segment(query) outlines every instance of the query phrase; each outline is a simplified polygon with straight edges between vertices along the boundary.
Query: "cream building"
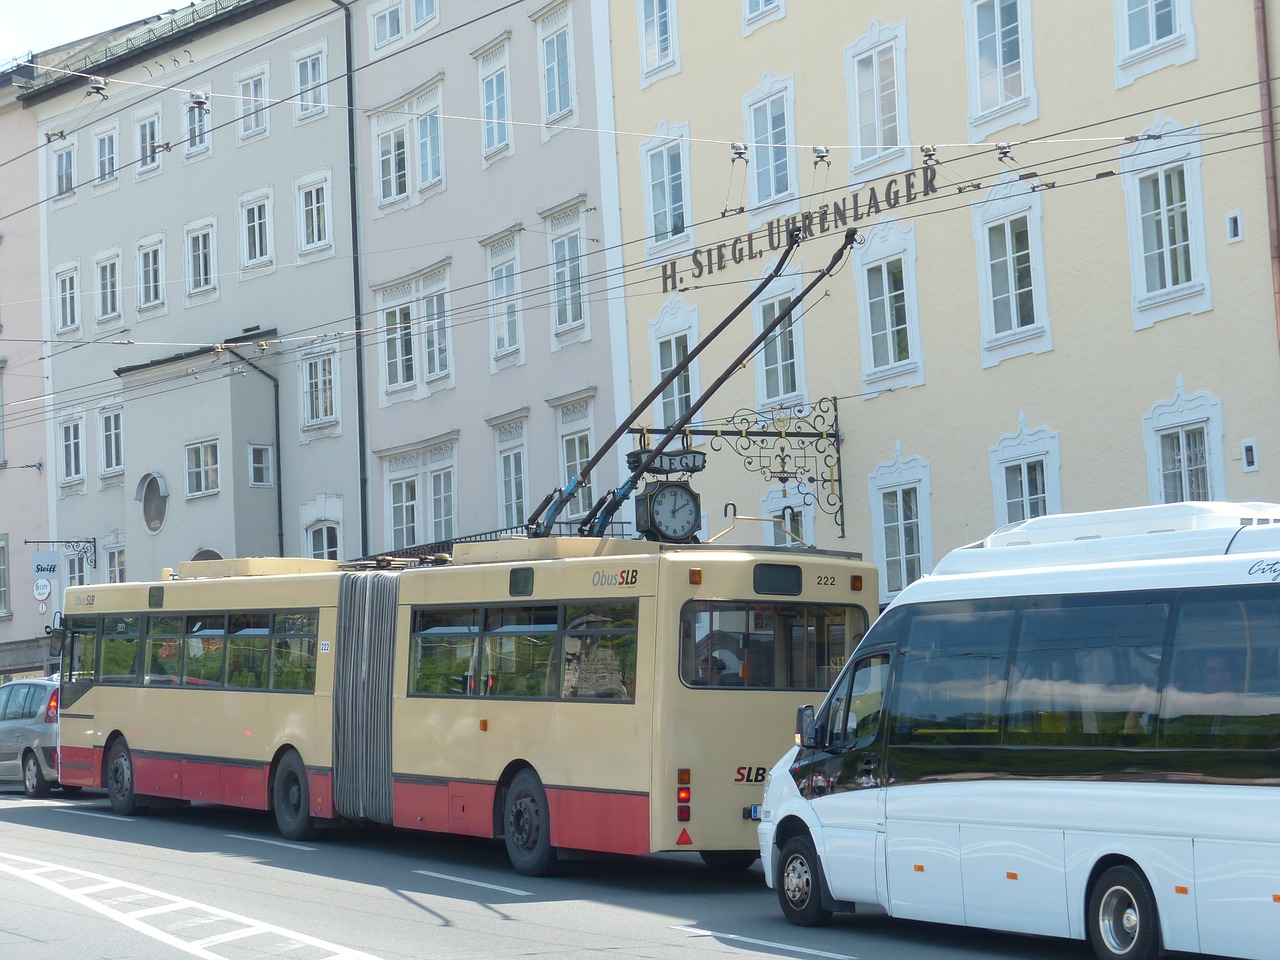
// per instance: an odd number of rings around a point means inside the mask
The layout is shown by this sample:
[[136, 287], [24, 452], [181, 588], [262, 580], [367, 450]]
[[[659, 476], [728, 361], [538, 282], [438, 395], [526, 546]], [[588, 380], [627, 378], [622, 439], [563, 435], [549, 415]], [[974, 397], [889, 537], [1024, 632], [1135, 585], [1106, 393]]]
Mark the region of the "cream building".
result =
[[[847, 257], [696, 416], [696, 425], [726, 436], [689, 438], [709, 453], [709, 470], [693, 479], [704, 498], [705, 533], [724, 530], [726, 512], [777, 517], [807, 541], [871, 555], [881, 565], [884, 601], [947, 551], [1024, 516], [1186, 499], [1280, 499], [1280, 352], [1275, 277], [1275, 175], [1263, 145], [1268, 103], [1258, 79], [1276, 74], [1256, 42], [1255, 2], [1092, 0], [1085, 4], [987, 1], [806, 3], [799, 0], [615, 0], [610, 7], [618, 153], [622, 247], [627, 266], [631, 390], [640, 398], [776, 264], [790, 226], [805, 238], [777, 281], [670, 388], [652, 414], [657, 425], [688, 407], [833, 256], [851, 226], [858, 236]], [[838, 411], [839, 457], [798, 463], [806, 420], [772, 421], [769, 410], [808, 415], [815, 404], [820, 419]], [[753, 470], [777, 450], [733, 454], [729, 427], [790, 428], [789, 463], [769, 477]], [[782, 538], [781, 529], [739, 523], [729, 538]]]

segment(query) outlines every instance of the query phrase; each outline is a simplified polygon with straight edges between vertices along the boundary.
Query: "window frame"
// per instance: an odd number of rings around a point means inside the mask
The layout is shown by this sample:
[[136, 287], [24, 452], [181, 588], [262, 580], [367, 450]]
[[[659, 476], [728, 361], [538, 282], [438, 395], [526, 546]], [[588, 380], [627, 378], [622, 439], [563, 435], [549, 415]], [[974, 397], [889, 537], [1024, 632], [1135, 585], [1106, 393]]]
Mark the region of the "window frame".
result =
[[419, 190], [442, 190], [444, 186], [445, 156], [443, 139], [444, 129], [441, 120], [443, 111], [442, 102], [442, 86], [438, 84], [424, 97], [428, 102], [416, 120]]
[[157, 109], [148, 113], [135, 116], [136, 145], [138, 153], [138, 159], [134, 169], [136, 178], [157, 173], [162, 169], [161, 156], [163, 149], [159, 138], [161, 129], [161, 111]]
[[[323, 94], [327, 87], [327, 42], [292, 52], [291, 56], [292, 78], [295, 88], [295, 124], [304, 122], [326, 115], [329, 106]], [[304, 68], [308, 75], [304, 82]]]
[[[964, 9], [967, 60], [968, 126], [971, 141], [979, 141], [1009, 127], [1030, 122], [1039, 118], [1038, 90], [1035, 79], [1034, 33], [1031, 20], [1032, 4], [1029, 0], [1012, 0], [1012, 4], [998, 0], [965, 0]], [[979, 7], [993, 2], [997, 21], [1002, 10], [1015, 9], [1018, 34], [1021, 92], [1016, 96], [1005, 96], [1002, 83], [998, 102], [989, 106], [983, 103], [982, 78], [982, 39], [978, 32], [982, 28]], [[1003, 43], [998, 29], [995, 35], [998, 59], [1003, 56]]]
[[62, 487], [82, 483], [85, 478], [85, 461], [83, 416], [76, 416], [59, 420], [59, 482]]
[[184, 124], [183, 128], [184, 158], [202, 155], [210, 151], [211, 145], [210, 131], [207, 123], [208, 108], [189, 101], [184, 114]]
[[99, 413], [99, 448], [100, 462], [99, 477], [120, 476], [124, 472], [123, 417], [122, 407], [116, 406], [111, 408], [104, 408]]
[[338, 367], [335, 354], [332, 350], [306, 355], [301, 360], [302, 374], [300, 378], [302, 413], [301, 427], [305, 430], [321, 428], [335, 424], [339, 421]]
[[269, 69], [267, 64], [262, 64], [235, 75], [235, 86], [238, 104], [238, 115], [236, 124], [237, 142], [244, 143], [269, 135]]
[[[744, 132], [750, 155], [747, 177], [750, 185], [750, 204], [754, 209], [798, 198], [798, 165], [795, 154], [795, 134], [794, 77], [790, 75], [778, 78], [766, 73], [761, 85], [743, 98]], [[762, 109], [767, 110], [767, 130], [760, 130], [758, 112]], [[785, 175], [785, 186], [779, 187], [776, 182], [779, 169]], [[763, 189], [761, 182], [769, 170], [769, 190]], [[775, 117], [780, 113], [782, 120], [782, 131], [777, 131]]]
[[166, 303], [165, 296], [164, 239], [153, 237], [139, 242], [137, 250], [138, 274], [138, 313], [162, 310]]
[[1043, 463], [1046, 514], [1062, 513], [1060, 440], [1058, 433], [1045, 425], [1031, 430], [1027, 428], [1025, 413], [1020, 412], [1017, 431], [1000, 437], [989, 451], [989, 468], [992, 490], [994, 529], [999, 529], [1012, 521], [1007, 512], [1007, 506], [1011, 499], [1007, 484], [1006, 471], [1009, 467], [1034, 461]]
[[9, 534], [0, 532], [0, 618], [11, 616], [13, 612], [11, 604]]
[[[574, 66], [572, 23], [567, 2], [538, 21], [539, 60], [541, 77], [540, 89], [543, 124], [560, 127], [574, 123], [577, 115], [577, 95]], [[545, 135], [555, 131], [543, 131]]]
[[[369, 11], [370, 22], [370, 38], [373, 50], [380, 50], [403, 39], [405, 32], [405, 20], [403, 7], [399, 1], [378, 9]], [[390, 28], [393, 18], [395, 22], [395, 33]], [[385, 23], [386, 30], [382, 29]]]
[[[649, 339], [652, 383], [656, 387], [677, 364], [681, 358], [676, 356], [679, 338], [685, 338], [685, 357], [699, 342], [698, 308], [678, 298], [672, 298], [649, 324]], [[670, 427], [692, 407], [692, 397], [700, 394], [700, 360], [696, 359], [686, 369], [684, 374], [672, 382], [656, 399], [653, 414], [655, 423], [664, 428]], [[671, 361], [669, 365], [663, 363], [663, 344], [672, 343]], [[667, 419], [670, 413], [675, 413], [674, 419]]]
[[56, 331], [59, 335], [78, 332], [82, 326], [80, 303], [79, 267], [75, 264], [61, 266], [54, 272], [57, 323]]
[[[758, 407], [766, 407], [804, 402], [807, 393], [807, 383], [802, 318], [795, 311], [760, 345], [755, 366]], [[793, 302], [798, 292], [796, 284], [791, 280], [770, 290], [770, 297], [758, 299], [752, 308], [757, 335], [786, 308], [784, 301]], [[771, 393], [769, 387], [771, 373], [777, 374], [779, 389], [784, 383], [783, 373], [790, 364], [793, 389]], [[791, 353], [789, 360], [783, 357], [780, 351], [784, 342], [789, 342]]]
[[[339, 525], [333, 521], [325, 520], [320, 520], [308, 526], [306, 532], [308, 550], [310, 558], [341, 560], [341, 546]], [[315, 540], [316, 534], [320, 534], [323, 539], [321, 550], [317, 552]]]
[[916, 522], [918, 537], [917, 552], [919, 570], [922, 574], [933, 568], [931, 500], [931, 468], [929, 463], [918, 456], [903, 458], [900, 449], [896, 449], [893, 460], [879, 465], [868, 477], [869, 504], [871, 509], [873, 539], [876, 561], [880, 576], [880, 602], [885, 605], [912, 581], [906, 581], [896, 590], [891, 590], [889, 565], [890, 557], [887, 550], [886, 535], [886, 520], [883, 509], [883, 495], [910, 488], [916, 491]]
[[[238, 200], [238, 228], [240, 243], [240, 270], [245, 273], [260, 272], [275, 266], [273, 197], [270, 191], [261, 191], [241, 196]], [[251, 218], [251, 211], [257, 211], [256, 215]]]
[[[296, 207], [298, 212], [297, 233], [297, 246], [300, 256], [333, 249], [331, 214], [331, 182], [329, 174], [325, 173], [301, 178], [295, 181]], [[315, 239], [307, 240], [309, 227]]]
[[[689, 166], [689, 128], [687, 123], [669, 128], [663, 123], [658, 135], [640, 145], [640, 158], [645, 215], [645, 254], [651, 258], [669, 258], [695, 246]], [[663, 197], [662, 215], [669, 221], [661, 232], [659, 228], [655, 191], [661, 185]], [[671, 156], [678, 158], [681, 167], [673, 184], [671, 170]], [[655, 178], [653, 165], [655, 157], [661, 157], [661, 178]], [[672, 230], [677, 214], [681, 220], [679, 233]], [[672, 195], [679, 192], [679, 201], [673, 201]]]
[[[187, 225], [184, 230], [184, 257], [186, 268], [186, 291], [188, 298], [205, 297], [217, 293], [218, 287], [217, 280], [216, 221], [207, 220]], [[200, 258], [205, 261], [206, 274], [199, 276], [196, 269], [197, 255], [194, 245], [200, 237], [205, 239], [205, 247], [200, 253]], [[199, 283], [202, 278], [205, 282]]]
[[[680, 71], [681, 67], [679, 32], [678, 0], [641, 0], [637, 4], [640, 83], [642, 89], [655, 82]], [[653, 40], [650, 40], [650, 21], [653, 22]], [[662, 32], [665, 24], [665, 38]]]
[[[219, 438], [213, 437], [190, 442], [184, 444], [184, 486], [186, 499], [191, 500], [212, 496], [220, 492], [220, 445]], [[195, 454], [194, 463], [191, 454]]]
[[399, 392], [416, 385], [415, 363], [416, 355], [413, 311], [410, 303], [403, 303], [382, 308], [383, 357], [384, 389], [387, 393]]
[[[121, 257], [118, 251], [95, 259], [95, 273], [97, 281], [97, 313], [96, 320], [100, 325], [120, 320], [122, 316], [121, 291], [120, 285]], [[109, 285], [104, 285], [104, 268], [110, 268], [111, 277]]]
[[1174, 19], [1174, 29], [1168, 37], [1159, 38], [1137, 47], [1132, 47], [1128, 11], [1128, 0], [1113, 0], [1113, 10], [1115, 45], [1115, 88], [1120, 89], [1130, 85], [1140, 78], [1167, 67], [1178, 66], [1197, 58], [1197, 38], [1191, 0], [1172, 0], [1170, 5]]
[[[906, 68], [907, 26], [904, 20], [890, 25], [873, 22], [869, 31], [844, 50], [844, 57], [849, 125], [849, 142], [855, 147], [850, 151], [849, 174], [850, 182], [857, 183], [908, 168], [911, 162], [910, 108]], [[885, 118], [877, 108], [875, 119], [876, 134], [874, 143], [869, 145], [862, 143], [858, 75], [858, 63], [863, 57], [872, 56], [879, 78], [878, 54], [886, 49], [890, 51], [894, 72], [894, 145], [886, 145], [884, 133]]]
[[[96, 132], [94, 136], [95, 146], [95, 184], [106, 184], [118, 181], [119, 177], [118, 164], [118, 129], [114, 127], [108, 130]], [[109, 141], [110, 146], [109, 153], [104, 154], [103, 147]], [[104, 163], [108, 168], [104, 173]]]
[[1180, 374], [1172, 398], [1156, 402], [1143, 420], [1144, 445], [1147, 457], [1149, 502], [1153, 504], [1165, 503], [1164, 472], [1162, 438], [1172, 432], [1191, 427], [1203, 428], [1205, 444], [1205, 469], [1209, 499], [1227, 499], [1229, 495], [1226, 480], [1225, 462], [1226, 444], [1221, 399], [1207, 391], [1186, 393]]
[[53, 152], [54, 176], [54, 200], [64, 200], [74, 198], [76, 191], [76, 170], [75, 143], [71, 142]]
[[481, 101], [482, 154], [486, 160], [491, 160], [511, 147], [511, 123], [509, 69], [506, 60], [480, 77]]
[[275, 483], [274, 454], [274, 445], [251, 442], [247, 444], [248, 450], [247, 462], [249, 474], [248, 481], [250, 487], [269, 488], [274, 487]]
[[527, 491], [528, 481], [527, 466], [528, 462], [523, 430], [514, 441], [500, 442], [497, 453], [498, 461], [498, 487], [501, 528], [512, 529], [522, 526], [527, 521]]
[[424, 381], [429, 384], [450, 379], [453, 372], [452, 350], [450, 324], [449, 288], [447, 279], [439, 279], [426, 284], [421, 299], [422, 308], [423, 370]]
[[379, 174], [378, 202], [382, 207], [407, 199], [409, 191], [407, 131], [405, 126], [401, 125], [377, 134], [377, 167]]
[[[918, 386], [924, 383], [925, 375], [919, 315], [919, 300], [916, 247], [914, 224], [900, 224], [890, 221], [875, 224], [865, 232], [866, 243], [853, 248], [853, 281], [855, 285], [859, 319], [858, 325], [862, 356], [862, 378], [865, 391], [870, 393], [899, 387]], [[872, 323], [872, 301], [867, 276], [871, 268], [885, 266], [894, 260], [901, 261], [903, 274], [903, 306], [908, 352], [907, 359], [875, 365]]]
[[[418, 483], [419, 477], [415, 474], [388, 479], [388, 539], [393, 550], [405, 549], [418, 545], [420, 541], [417, 530], [418, 517], [420, 516]], [[412, 496], [407, 500], [404, 494], [411, 487]]]
[[[430, 507], [428, 521], [430, 525], [432, 543], [441, 543], [454, 539], [457, 534], [457, 470], [455, 462], [450, 461], [441, 466], [434, 466], [427, 471], [427, 494]], [[448, 490], [438, 489], [441, 485], [436, 482], [444, 478], [448, 479]], [[447, 513], [443, 507], [447, 503]]]

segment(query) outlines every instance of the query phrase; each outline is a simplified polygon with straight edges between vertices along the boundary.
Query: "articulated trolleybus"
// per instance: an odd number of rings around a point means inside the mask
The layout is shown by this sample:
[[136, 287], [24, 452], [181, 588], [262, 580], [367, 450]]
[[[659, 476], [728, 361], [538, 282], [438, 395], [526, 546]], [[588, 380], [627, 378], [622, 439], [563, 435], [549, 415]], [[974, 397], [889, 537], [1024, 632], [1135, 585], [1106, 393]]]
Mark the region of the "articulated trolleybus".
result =
[[894, 916], [1091, 941], [1098, 958], [1150, 960], [1162, 949], [1274, 960], [1280, 931], [1280, 505], [1188, 503], [1034, 519], [946, 555], [933, 573], [906, 588], [877, 620], [818, 710], [800, 709], [794, 748], [769, 772], [758, 834], [767, 877], [790, 921], [817, 924], [858, 902], [878, 904]]
[[827, 688], [864, 633], [878, 596], [874, 566], [849, 553], [549, 537], [461, 545], [436, 565], [395, 570], [341, 569], [335, 560], [261, 559], [189, 562], [159, 582], [74, 587], [67, 591], [62, 670], [61, 775], [63, 784], [106, 788], [115, 811], [129, 816], [159, 797], [272, 810], [285, 838], [306, 838], [333, 821], [369, 822], [503, 840], [516, 871], [534, 875], [553, 871], [561, 850], [634, 854], [678, 850], [698, 851], [711, 867], [746, 867], [757, 855], [754, 815], [768, 762], [784, 749], [795, 708]]

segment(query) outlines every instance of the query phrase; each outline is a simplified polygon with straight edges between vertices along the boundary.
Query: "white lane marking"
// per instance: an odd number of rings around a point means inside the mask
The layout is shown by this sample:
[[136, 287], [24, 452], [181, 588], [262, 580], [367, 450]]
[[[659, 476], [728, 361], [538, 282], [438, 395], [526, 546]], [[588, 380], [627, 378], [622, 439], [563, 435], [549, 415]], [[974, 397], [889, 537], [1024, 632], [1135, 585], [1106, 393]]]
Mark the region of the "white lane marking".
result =
[[712, 937], [776, 949], [793, 953], [826, 958], [833, 960], [859, 960], [854, 956], [822, 951], [800, 947], [785, 943], [768, 941], [731, 934], [683, 926], [673, 926], [672, 929], [697, 936]]
[[135, 822], [134, 818], [120, 816], [112, 814], [107, 814], [84, 810], [65, 808], [59, 808], [60, 812], [83, 816], [92, 817], [130, 823]]
[[414, 873], [458, 883], [479, 887], [520, 896], [533, 896], [532, 892], [482, 882], [455, 876], [423, 870], [413, 870]]
[[229, 834], [223, 835], [228, 838], [273, 845], [302, 851], [315, 852], [318, 848], [295, 843], [245, 835]]
[[[275, 950], [292, 949], [304, 944], [328, 952], [327, 960], [381, 960], [373, 955], [348, 948], [275, 925], [256, 920], [211, 906], [91, 872], [16, 855], [0, 852], [0, 871], [36, 884], [67, 899], [116, 921], [144, 935], [173, 947], [202, 960], [228, 960], [224, 956], [211, 952], [202, 941], [187, 941], [147, 923], [141, 918], [143, 914], [155, 914], [157, 909], [125, 912], [43, 875], [51, 869], [131, 890], [141, 895], [165, 901], [173, 910], [186, 909], [241, 925], [241, 939], [264, 934], [293, 941], [292, 945], [285, 947], [278, 946]], [[205, 938], [212, 944], [229, 937], [215, 937]]]

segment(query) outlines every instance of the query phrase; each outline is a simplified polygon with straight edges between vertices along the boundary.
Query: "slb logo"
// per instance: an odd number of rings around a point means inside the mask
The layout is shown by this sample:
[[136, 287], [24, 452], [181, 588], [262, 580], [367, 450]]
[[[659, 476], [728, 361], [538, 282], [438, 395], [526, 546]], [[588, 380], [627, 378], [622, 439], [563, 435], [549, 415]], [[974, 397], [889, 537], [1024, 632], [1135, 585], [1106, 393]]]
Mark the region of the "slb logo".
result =
[[753, 767], [749, 766], [741, 766], [737, 768], [734, 783], [763, 783], [767, 773], [767, 769], [762, 766]]

